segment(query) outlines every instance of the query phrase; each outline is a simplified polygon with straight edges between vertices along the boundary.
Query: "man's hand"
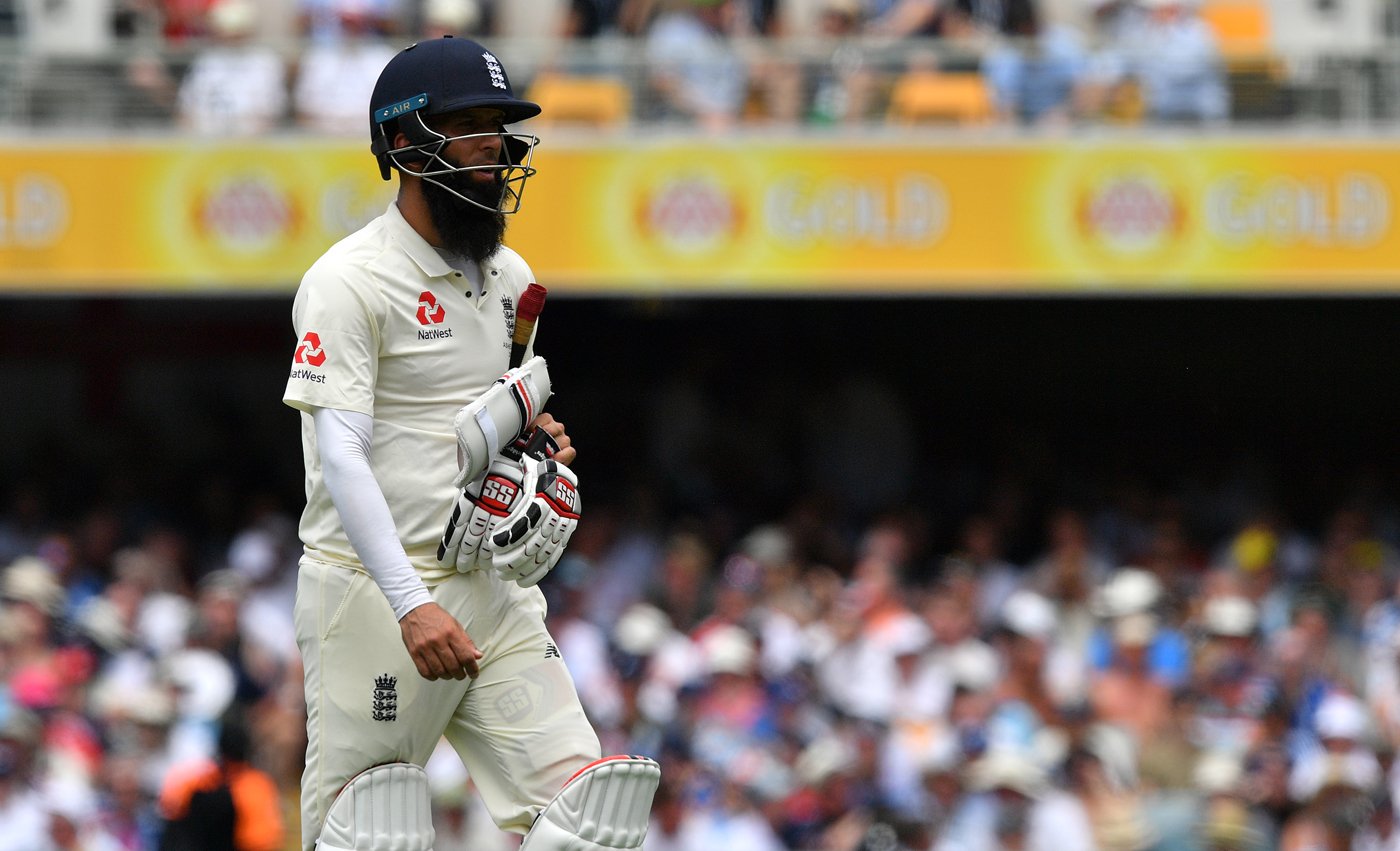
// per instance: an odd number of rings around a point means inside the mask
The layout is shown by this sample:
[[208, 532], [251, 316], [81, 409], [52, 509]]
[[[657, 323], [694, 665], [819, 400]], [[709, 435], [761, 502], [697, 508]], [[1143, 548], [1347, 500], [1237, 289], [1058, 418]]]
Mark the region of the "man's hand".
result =
[[577, 456], [577, 450], [571, 446], [571, 438], [567, 435], [563, 423], [556, 421], [550, 413], [542, 413], [530, 424], [535, 428], [541, 429], [550, 435], [557, 447], [550, 457], [562, 464], [571, 466]]
[[479, 673], [478, 660], [483, 656], [459, 622], [436, 603], [428, 603], [413, 609], [399, 621], [404, 643], [420, 675], [427, 680], [476, 678]]

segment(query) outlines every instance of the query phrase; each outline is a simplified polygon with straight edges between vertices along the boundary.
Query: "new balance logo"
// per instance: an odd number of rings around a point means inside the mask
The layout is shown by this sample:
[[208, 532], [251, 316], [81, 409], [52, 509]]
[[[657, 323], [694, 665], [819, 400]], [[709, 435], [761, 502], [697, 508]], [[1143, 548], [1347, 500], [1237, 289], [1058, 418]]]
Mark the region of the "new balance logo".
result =
[[397, 695], [396, 688], [397, 678], [388, 674], [383, 674], [375, 679], [375, 686], [372, 699], [372, 719], [376, 721], [395, 721], [397, 717]]
[[558, 649], [554, 643], [551, 642], [546, 644], [545, 653], [545, 658], [562, 658]]

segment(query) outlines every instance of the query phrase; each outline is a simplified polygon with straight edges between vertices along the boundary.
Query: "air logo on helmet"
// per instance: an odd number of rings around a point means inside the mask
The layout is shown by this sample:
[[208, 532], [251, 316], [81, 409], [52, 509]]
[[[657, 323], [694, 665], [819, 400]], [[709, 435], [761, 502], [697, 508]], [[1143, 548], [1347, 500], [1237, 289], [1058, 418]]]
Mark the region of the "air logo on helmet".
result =
[[504, 72], [498, 60], [489, 51], [482, 54], [493, 86], [503, 90], [508, 90], [505, 78]]
[[391, 119], [426, 106], [428, 102], [428, 97], [426, 93], [421, 93], [405, 100], [379, 109], [375, 113], [375, 123], [382, 123]]

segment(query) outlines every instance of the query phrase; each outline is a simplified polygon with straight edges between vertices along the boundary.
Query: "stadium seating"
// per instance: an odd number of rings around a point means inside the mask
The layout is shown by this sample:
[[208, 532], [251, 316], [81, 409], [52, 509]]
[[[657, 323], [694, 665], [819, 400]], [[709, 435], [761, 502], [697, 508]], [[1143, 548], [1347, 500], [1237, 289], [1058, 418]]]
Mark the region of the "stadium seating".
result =
[[917, 70], [907, 72], [897, 79], [891, 92], [888, 116], [891, 123], [905, 125], [929, 122], [981, 123], [989, 121], [993, 116], [992, 100], [983, 76], [976, 72], [945, 73], [935, 71]]
[[628, 122], [631, 110], [631, 92], [623, 82], [615, 78], [603, 76], [577, 76], [545, 72], [535, 79], [528, 88], [526, 98], [540, 104], [543, 111], [538, 121], [544, 123], [588, 125], [601, 128], [618, 126]]

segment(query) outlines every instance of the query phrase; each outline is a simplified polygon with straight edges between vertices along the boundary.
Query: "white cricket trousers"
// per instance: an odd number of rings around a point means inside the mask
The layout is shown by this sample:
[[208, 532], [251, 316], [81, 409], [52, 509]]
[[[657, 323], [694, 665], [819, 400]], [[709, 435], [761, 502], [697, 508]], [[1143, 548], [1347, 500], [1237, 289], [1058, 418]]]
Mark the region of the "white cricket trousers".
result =
[[495, 823], [502, 829], [525, 834], [535, 817], [576, 770], [600, 757], [600, 743], [583, 711], [571, 679], [544, 622], [546, 605], [539, 588], [523, 589], [484, 570], [454, 576], [430, 591], [438, 604], [458, 619], [483, 655], [478, 679], [427, 681], [419, 675], [403, 643], [400, 628], [387, 601], [367, 573], [302, 558], [295, 607], [296, 634], [305, 669], [308, 744], [301, 791], [302, 847], [311, 851], [333, 799], [353, 776], [376, 765], [398, 761], [424, 765], [443, 735], [461, 757]]

